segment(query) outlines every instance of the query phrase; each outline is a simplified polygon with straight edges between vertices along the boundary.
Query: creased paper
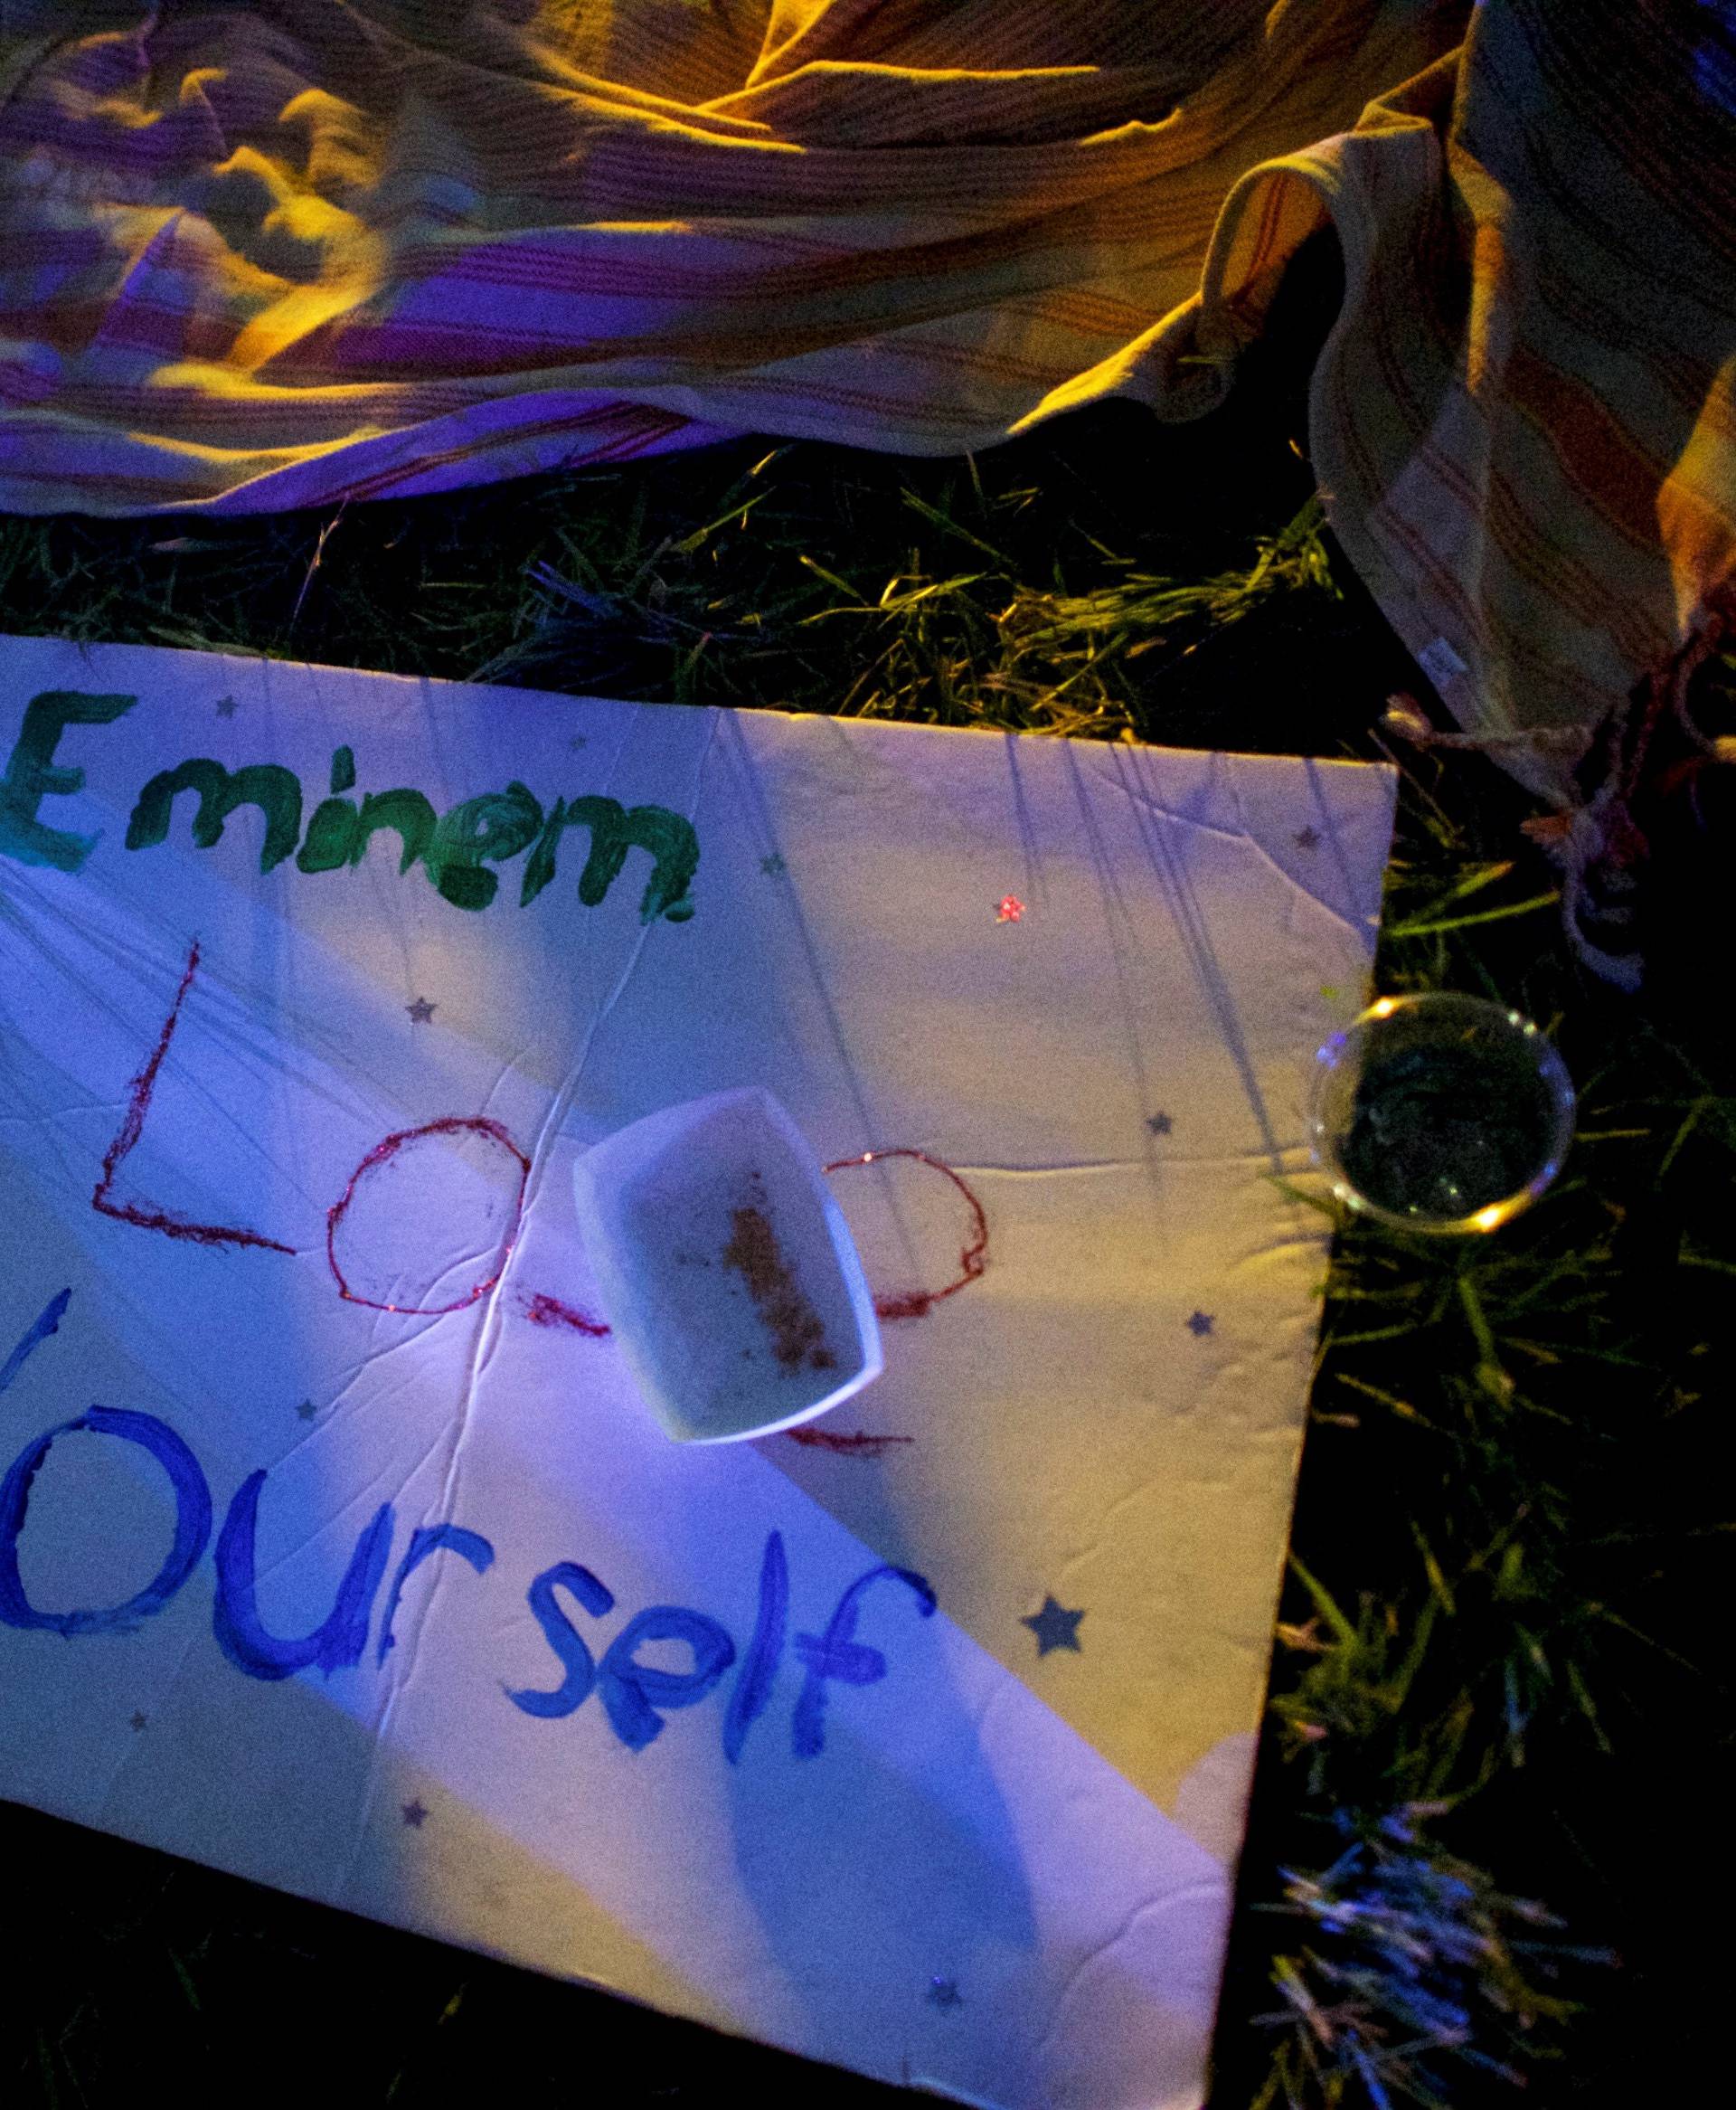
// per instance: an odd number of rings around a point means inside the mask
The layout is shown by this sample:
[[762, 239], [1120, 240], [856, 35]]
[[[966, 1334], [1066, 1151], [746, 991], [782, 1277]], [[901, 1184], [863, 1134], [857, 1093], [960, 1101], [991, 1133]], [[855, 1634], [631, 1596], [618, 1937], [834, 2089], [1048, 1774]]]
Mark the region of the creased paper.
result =
[[[0, 1786], [14, 1799], [260, 1880], [967, 2103], [1107, 2110], [1200, 2102], [1324, 1271], [1317, 1225], [1277, 1184], [1300, 1168], [1307, 1057], [1365, 993], [1394, 787], [1377, 769], [572, 698], [175, 652], [11, 639], [0, 646], [0, 1152], [7, 1189], [0, 1330]], [[658, 1107], [750, 1083], [771, 1090], [827, 1166], [883, 1314], [884, 1377], [809, 1430], [721, 1449], [675, 1444], [659, 1432], [598, 1317], [571, 1197], [577, 1155]], [[977, 1205], [987, 1246], [960, 1278]]]

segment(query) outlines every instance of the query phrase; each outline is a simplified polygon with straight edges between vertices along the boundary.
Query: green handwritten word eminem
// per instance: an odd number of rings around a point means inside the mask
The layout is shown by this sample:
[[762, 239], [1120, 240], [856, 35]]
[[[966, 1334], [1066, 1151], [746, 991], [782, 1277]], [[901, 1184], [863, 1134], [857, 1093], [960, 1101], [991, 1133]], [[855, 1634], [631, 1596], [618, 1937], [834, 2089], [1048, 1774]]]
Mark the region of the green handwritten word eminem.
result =
[[[649, 853], [653, 867], [640, 903], [641, 921], [685, 921], [694, 913], [688, 892], [700, 858], [697, 834], [686, 818], [653, 804], [627, 809], [611, 798], [584, 794], [544, 808], [522, 782], [467, 800], [439, 817], [423, 792], [404, 787], [352, 798], [357, 773], [352, 748], [344, 744], [332, 757], [328, 795], [315, 807], [303, 835], [303, 791], [297, 776], [278, 763], [254, 763], [231, 771], [217, 761], [196, 757], [156, 774], [142, 788], [124, 837], [127, 850], [147, 849], [165, 841], [181, 795], [193, 795], [192, 841], [201, 849], [216, 846], [237, 807], [255, 807], [265, 821], [259, 869], [267, 873], [294, 853], [297, 869], [311, 875], [357, 866], [382, 829], [394, 837], [401, 875], [419, 864], [444, 899], [463, 910], [486, 909], [499, 889], [495, 866], [528, 851], [518, 894], [526, 905], [555, 877], [557, 850], [567, 828], [583, 828], [589, 847], [577, 888], [581, 904], [599, 905], [636, 847]], [[134, 707], [136, 696], [55, 690], [32, 698], [0, 783], [0, 856], [70, 873], [80, 871], [98, 839], [55, 828], [38, 818], [43, 799], [79, 792], [85, 771], [52, 760], [67, 726], [108, 724]]]

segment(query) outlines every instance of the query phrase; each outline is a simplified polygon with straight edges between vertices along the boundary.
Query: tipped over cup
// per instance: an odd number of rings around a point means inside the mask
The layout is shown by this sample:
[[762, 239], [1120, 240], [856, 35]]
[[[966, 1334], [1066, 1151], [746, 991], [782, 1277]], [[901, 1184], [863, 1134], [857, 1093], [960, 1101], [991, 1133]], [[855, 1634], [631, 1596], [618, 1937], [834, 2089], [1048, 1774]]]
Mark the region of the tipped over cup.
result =
[[574, 1198], [599, 1304], [644, 1399], [667, 1433], [678, 1442], [722, 1443], [769, 1435], [817, 1418], [873, 1382], [884, 1367], [877, 1318], [855, 1247], [815, 1155], [784, 1107], [766, 1090], [750, 1086], [666, 1108], [618, 1131], [581, 1156], [574, 1170]]

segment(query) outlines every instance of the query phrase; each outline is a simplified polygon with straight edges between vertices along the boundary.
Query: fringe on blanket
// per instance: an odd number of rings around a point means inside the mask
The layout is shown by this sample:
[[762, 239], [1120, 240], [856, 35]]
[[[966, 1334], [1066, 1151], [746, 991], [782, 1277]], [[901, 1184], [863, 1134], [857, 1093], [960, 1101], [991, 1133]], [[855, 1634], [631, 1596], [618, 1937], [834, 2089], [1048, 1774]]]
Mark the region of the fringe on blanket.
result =
[[[1694, 780], [1704, 767], [1736, 764], [1736, 738], [1703, 732], [1693, 714], [1689, 694], [1698, 674], [1736, 632], [1736, 584], [1717, 589], [1691, 637], [1640, 683], [1627, 706], [1613, 715], [1589, 753], [1601, 758], [1601, 769], [1580, 768], [1580, 781], [1588, 793], [1583, 802], [1521, 824], [1561, 870], [1563, 925], [1579, 957], [1601, 978], [1631, 993], [1642, 988], [1646, 966], [1639, 931], [1639, 906], [1646, 869], [1658, 854], [1656, 814], [1677, 789], [1685, 788], [1695, 821], [1703, 827]], [[1661, 755], [1662, 736], [1673, 727], [1690, 752], [1671, 759]]]
[[[1449, 733], [1437, 729], [1413, 695], [1390, 696], [1382, 724], [1417, 748], [1480, 752], [1508, 766], [1516, 753], [1547, 767], [1571, 766], [1581, 796], [1520, 822], [1521, 832], [1545, 853], [1561, 874], [1562, 928], [1577, 958], [1602, 979], [1631, 994], [1644, 986], [1646, 963], [1639, 926], [1640, 900], [1646, 868], [1658, 854], [1659, 815], [1675, 794], [1684, 791], [1695, 827], [1705, 828], [1697, 781], [1705, 768], [1736, 766], [1736, 735], [1707, 733], [1696, 721], [1690, 698], [1697, 676], [1727, 644], [1736, 643], [1736, 582], [1716, 589], [1690, 637], [1637, 684], [1633, 694], [1601, 728], [1549, 727], [1507, 734]], [[1672, 728], [1680, 735], [1675, 754], [1660, 754], [1661, 736]]]

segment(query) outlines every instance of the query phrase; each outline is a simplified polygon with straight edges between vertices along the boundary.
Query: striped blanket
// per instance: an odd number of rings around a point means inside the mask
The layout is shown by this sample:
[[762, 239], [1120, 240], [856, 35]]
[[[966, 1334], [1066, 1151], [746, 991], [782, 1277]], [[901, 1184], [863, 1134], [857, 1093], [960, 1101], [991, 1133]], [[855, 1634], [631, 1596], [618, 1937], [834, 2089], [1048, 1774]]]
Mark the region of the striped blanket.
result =
[[1571, 876], [1644, 856], [1631, 806], [1657, 725], [1729, 621], [1736, 531], [1736, 14], [1722, 0], [0, 0], [0, 508], [236, 514], [424, 492], [573, 463], [615, 461], [748, 431], [928, 455], [981, 449], [1072, 405], [1118, 393], [1184, 420], [1221, 402], [1291, 253], [1317, 227], [1336, 229], [1347, 289], [1311, 384], [1311, 449], [1337, 536], [1454, 716], [1557, 810], [1542, 828]]

